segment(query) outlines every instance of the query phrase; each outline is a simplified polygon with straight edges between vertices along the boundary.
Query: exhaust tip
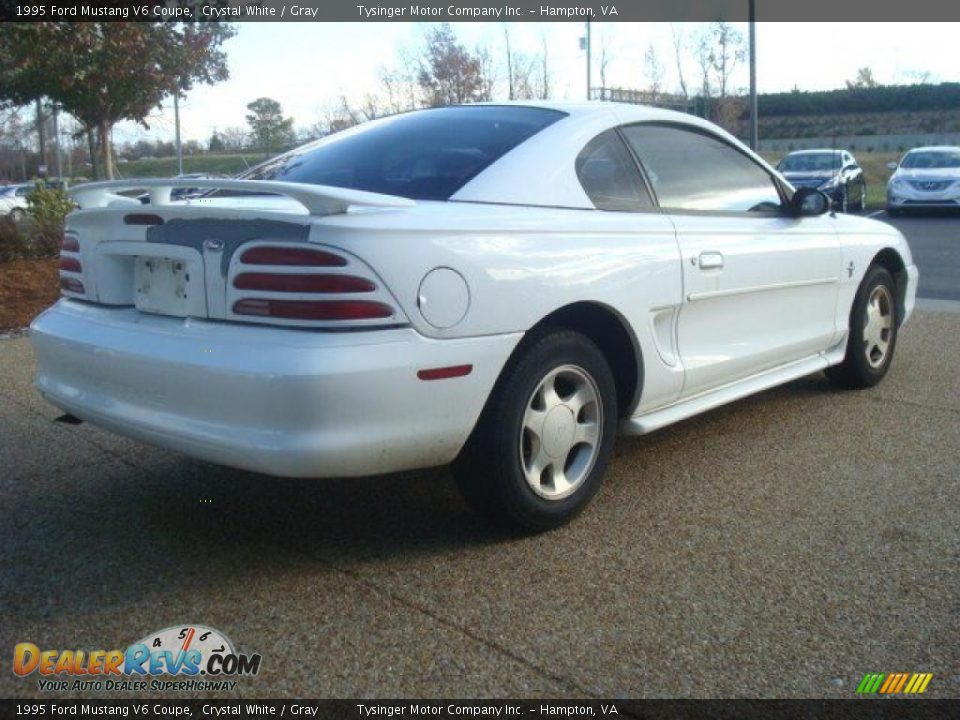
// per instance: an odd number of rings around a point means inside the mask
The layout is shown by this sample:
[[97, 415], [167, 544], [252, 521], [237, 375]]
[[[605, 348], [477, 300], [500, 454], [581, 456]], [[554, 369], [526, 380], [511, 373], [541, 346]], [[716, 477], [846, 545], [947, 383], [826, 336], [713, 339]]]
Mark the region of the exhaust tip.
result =
[[60, 416], [53, 421], [56, 422], [63, 423], [71, 425], [77, 425], [82, 424], [83, 420], [72, 415], [72, 414], [67, 413]]

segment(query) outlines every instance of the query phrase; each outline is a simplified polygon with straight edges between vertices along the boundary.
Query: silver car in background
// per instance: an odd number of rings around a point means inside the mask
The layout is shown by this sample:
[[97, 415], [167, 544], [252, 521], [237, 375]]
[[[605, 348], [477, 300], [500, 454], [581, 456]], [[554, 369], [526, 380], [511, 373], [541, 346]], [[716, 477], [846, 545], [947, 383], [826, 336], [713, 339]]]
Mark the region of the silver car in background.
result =
[[32, 184], [17, 184], [13, 185], [0, 186], [0, 217], [8, 217], [15, 222], [22, 222], [25, 217], [28, 206], [28, 195], [34, 187]]
[[887, 210], [889, 215], [895, 216], [909, 209], [936, 208], [960, 208], [960, 147], [950, 146], [932, 146], [913, 149], [904, 156], [899, 164], [889, 163], [888, 168], [894, 172], [887, 185]]

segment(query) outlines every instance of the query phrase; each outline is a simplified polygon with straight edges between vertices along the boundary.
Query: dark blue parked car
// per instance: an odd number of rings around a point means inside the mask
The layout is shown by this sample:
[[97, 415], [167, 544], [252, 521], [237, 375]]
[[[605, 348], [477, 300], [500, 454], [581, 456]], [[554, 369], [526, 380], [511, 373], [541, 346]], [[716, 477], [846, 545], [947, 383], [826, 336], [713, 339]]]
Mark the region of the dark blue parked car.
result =
[[788, 154], [776, 167], [795, 188], [807, 187], [820, 190], [829, 196], [836, 210], [846, 213], [852, 210], [864, 211], [866, 204], [866, 184], [863, 171], [850, 152], [843, 150], [817, 149], [798, 151]]

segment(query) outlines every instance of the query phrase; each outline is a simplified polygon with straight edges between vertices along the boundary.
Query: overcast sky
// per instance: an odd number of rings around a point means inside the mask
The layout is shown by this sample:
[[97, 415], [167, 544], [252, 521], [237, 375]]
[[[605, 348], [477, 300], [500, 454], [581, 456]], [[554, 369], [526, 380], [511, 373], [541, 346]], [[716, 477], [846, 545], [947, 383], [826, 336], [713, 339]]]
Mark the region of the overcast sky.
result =
[[[237, 24], [238, 34], [226, 44], [231, 79], [215, 86], [201, 86], [193, 90], [181, 105], [183, 138], [206, 141], [214, 128], [245, 127], [246, 104], [263, 95], [276, 99], [298, 127], [307, 127], [322, 119], [324, 109], [342, 95], [355, 100], [378, 90], [378, 70], [398, 65], [398, 52], [421, 48], [429, 23], [290, 23], [252, 22]], [[861, 67], [870, 66], [878, 83], [889, 84], [916, 82], [925, 72], [933, 82], [960, 80], [960, 53], [956, 52], [960, 29], [958, 23], [759, 23], [757, 33], [759, 92], [840, 88]], [[585, 24], [578, 22], [549, 23], [453, 23], [458, 38], [470, 48], [482, 44], [490, 48], [497, 62], [504, 64], [504, 26], [508, 26], [513, 50], [536, 54], [547, 40], [555, 97], [580, 100], [586, 95], [585, 53], [578, 48]], [[607, 86], [645, 88], [644, 55], [652, 43], [665, 69], [664, 90], [674, 90], [679, 84], [669, 23], [606, 23], [594, 22], [593, 27], [593, 84], [598, 87], [600, 48], [605, 45], [610, 59], [607, 71]], [[115, 142], [173, 137], [173, 107], [165, 107], [151, 118], [149, 132], [129, 122], [116, 127]], [[674, 23], [688, 44], [684, 67], [688, 86], [696, 86], [697, 68], [692, 54], [696, 36], [705, 28], [701, 23]], [[746, 89], [749, 81], [745, 62], [736, 69], [733, 86]], [[746, 24], [737, 25], [746, 38]]]

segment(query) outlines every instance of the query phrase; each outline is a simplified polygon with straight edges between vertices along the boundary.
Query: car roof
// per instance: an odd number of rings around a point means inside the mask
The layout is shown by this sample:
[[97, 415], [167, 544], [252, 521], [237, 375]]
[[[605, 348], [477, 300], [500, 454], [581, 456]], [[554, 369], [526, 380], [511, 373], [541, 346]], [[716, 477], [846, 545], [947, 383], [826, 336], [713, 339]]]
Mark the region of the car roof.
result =
[[849, 154], [851, 153], [847, 150], [838, 148], [826, 148], [822, 149], [809, 149], [794, 151], [789, 153], [787, 156], [807, 154], [830, 153], [834, 153], [845, 152]]
[[960, 147], [956, 146], [924, 146], [911, 149], [906, 153], [909, 154], [916, 152], [960, 152]]
[[626, 123], [650, 121], [669, 122], [698, 125], [716, 131], [717, 126], [694, 115], [686, 113], [648, 105], [602, 101], [571, 101], [525, 100], [521, 101], [487, 102], [470, 104], [480, 106], [510, 106], [544, 108], [560, 111], [572, 117], [585, 117], [590, 116], [607, 117], [612, 111], [619, 117], [621, 123]]
[[678, 124], [688, 128], [698, 129], [731, 143], [764, 167], [766, 162], [729, 133], [711, 122], [690, 114], [651, 106], [597, 101], [566, 102], [548, 101], [514, 101], [476, 104], [491, 106], [514, 106], [549, 109], [566, 113], [565, 117], [547, 126], [491, 164], [457, 191], [450, 199], [456, 201], [487, 202], [509, 204], [594, 208], [593, 204], [586, 195], [575, 171], [575, 159], [589, 142], [602, 133], [620, 126], [643, 122]]

